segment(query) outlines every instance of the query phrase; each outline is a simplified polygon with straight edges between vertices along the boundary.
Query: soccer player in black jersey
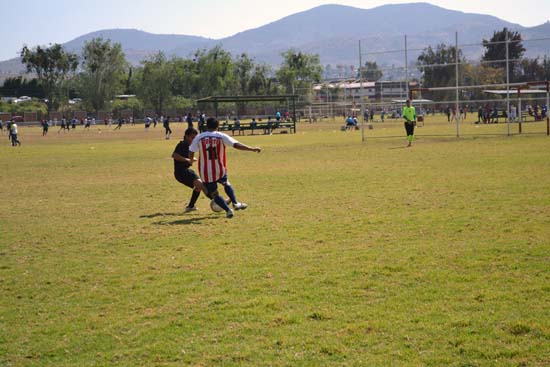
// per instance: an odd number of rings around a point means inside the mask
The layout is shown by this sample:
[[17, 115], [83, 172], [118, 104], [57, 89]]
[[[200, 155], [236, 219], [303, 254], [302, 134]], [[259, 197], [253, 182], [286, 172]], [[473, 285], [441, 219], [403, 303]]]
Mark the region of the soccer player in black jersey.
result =
[[194, 128], [188, 128], [184, 134], [183, 140], [178, 143], [172, 155], [174, 162], [174, 175], [177, 181], [193, 189], [192, 195], [189, 202], [184, 211], [187, 213], [198, 210], [195, 206], [195, 204], [200, 195], [200, 194], [203, 189], [203, 184], [199, 177], [191, 167], [192, 162], [189, 158], [189, 146], [198, 133]]

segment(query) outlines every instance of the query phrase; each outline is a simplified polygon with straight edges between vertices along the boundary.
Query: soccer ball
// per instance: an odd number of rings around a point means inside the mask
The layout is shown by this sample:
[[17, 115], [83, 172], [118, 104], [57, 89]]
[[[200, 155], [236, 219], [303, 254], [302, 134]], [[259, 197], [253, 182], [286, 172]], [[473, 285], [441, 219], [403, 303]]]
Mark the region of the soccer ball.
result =
[[223, 208], [218, 205], [213, 198], [210, 203], [210, 207], [213, 212], [219, 212], [223, 211]]

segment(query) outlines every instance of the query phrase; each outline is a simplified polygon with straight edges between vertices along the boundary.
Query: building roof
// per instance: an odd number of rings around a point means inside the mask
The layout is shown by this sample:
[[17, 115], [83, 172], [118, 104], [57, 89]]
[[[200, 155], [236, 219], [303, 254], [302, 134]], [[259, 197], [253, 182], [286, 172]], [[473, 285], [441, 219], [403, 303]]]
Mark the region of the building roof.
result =
[[[433, 100], [425, 99], [412, 99], [411, 102], [412, 104], [423, 103], [430, 103], [434, 102]], [[407, 99], [394, 99], [396, 100], [392, 100], [392, 103], [406, 103]]]
[[245, 96], [211, 96], [202, 98], [197, 100], [198, 103], [205, 103], [210, 102], [214, 103], [223, 102], [250, 102], [273, 101], [277, 101], [296, 100], [298, 97], [298, 95], [289, 94], [287, 95], [267, 95]]
[[328, 88], [331, 89], [361, 89], [361, 83], [363, 88], [375, 88], [375, 82], [364, 81], [362, 82], [355, 80], [353, 81], [330, 82], [328, 83], [318, 84], [313, 87], [313, 90], [320, 90]]
[[[518, 90], [514, 89], [509, 91], [505, 90], [483, 90], [483, 92], [488, 94], [505, 95], [509, 93], [510, 94], [516, 94]], [[528, 89], [521, 89], [521, 94], [547, 94], [546, 90]]]

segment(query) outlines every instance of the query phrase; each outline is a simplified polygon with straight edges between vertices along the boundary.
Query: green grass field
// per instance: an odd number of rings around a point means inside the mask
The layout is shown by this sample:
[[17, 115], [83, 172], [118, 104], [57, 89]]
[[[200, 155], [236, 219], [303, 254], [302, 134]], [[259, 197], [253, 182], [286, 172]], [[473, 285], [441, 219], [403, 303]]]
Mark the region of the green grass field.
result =
[[[263, 147], [261, 154], [229, 150], [229, 175], [239, 198], [250, 206], [229, 220], [221, 213], [211, 213], [206, 197], [199, 198], [197, 214], [182, 214], [191, 191], [173, 180], [171, 154], [178, 139], [164, 140], [160, 127], [145, 133], [141, 127], [59, 134], [56, 127], [44, 138], [39, 128], [20, 128], [21, 148], [10, 148], [5, 134], [0, 149], [0, 366], [414, 366], [549, 366], [550, 360], [550, 141], [543, 123], [524, 124], [524, 135], [505, 136], [507, 126], [462, 124], [460, 140], [454, 137], [457, 128], [435, 117], [418, 129], [415, 146], [408, 150], [401, 123], [375, 123], [362, 144], [360, 131], [340, 132], [340, 122], [298, 125], [298, 133], [239, 137], [242, 142]], [[182, 136], [183, 125], [173, 124], [174, 137]]]

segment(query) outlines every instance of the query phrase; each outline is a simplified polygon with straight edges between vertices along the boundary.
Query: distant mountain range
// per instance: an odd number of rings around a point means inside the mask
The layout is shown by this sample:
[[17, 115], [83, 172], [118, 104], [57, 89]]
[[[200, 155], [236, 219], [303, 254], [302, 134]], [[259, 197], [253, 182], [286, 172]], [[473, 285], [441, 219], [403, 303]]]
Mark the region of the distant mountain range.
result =
[[[466, 13], [442, 8], [426, 3], [411, 3], [406, 4], [386, 5], [370, 9], [362, 9], [339, 5], [325, 5], [291, 15], [274, 22], [221, 39], [211, 39], [202, 37], [182, 35], [157, 35], [133, 29], [112, 29], [96, 31], [79, 37], [64, 44], [67, 50], [80, 54], [85, 42], [95, 37], [102, 37], [121, 44], [128, 61], [135, 64], [160, 50], [169, 56], [190, 57], [196, 49], [207, 49], [218, 45], [235, 55], [245, 52], [259, 62], [265, 62], [276, 67], [282, 62], [281, 53], [292, 47], [308, 53], [319, 54], [323, 65], [358, 65], [358, 44], [361, 39], [364, 60], [377, 61], [379, 65], [403, 66], [404, 53], [369, 54], [368, 53], [403, 49], [406, 34], [410, 61], [414, 61], [423, 48], [441, 43], [455, 44], [455, 32], [459, 32], [459, 44], [474, 44], [490, 38], [494, 31], [507, 27], [521, 33], [524, 40], [539, 38], [550, 38], [550, 22], [528, 28], [488, 15]], [[550, 55], [550, 40], [535, 42], [524, 42], [527, 57]], [[0, 74], [15, 74], [24, 70], [18, 58], [0, 62]], [[471, 59], [479, 58], [484, 50], [479, 46], [463, 47], [464, 54]]]

